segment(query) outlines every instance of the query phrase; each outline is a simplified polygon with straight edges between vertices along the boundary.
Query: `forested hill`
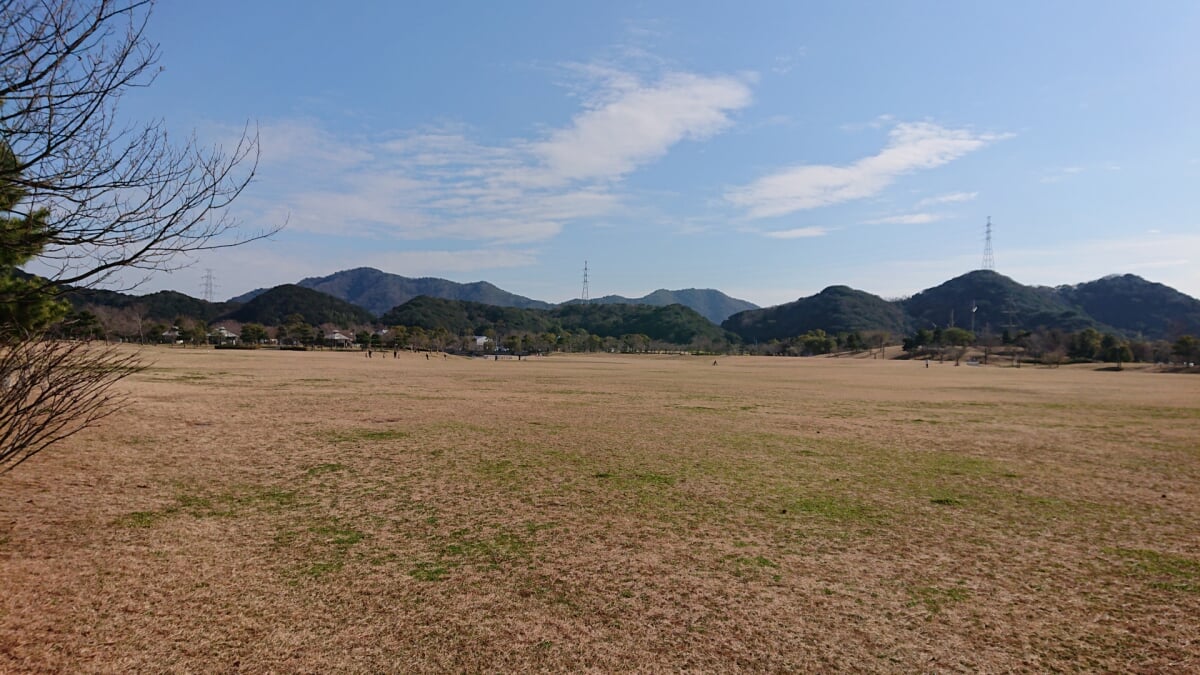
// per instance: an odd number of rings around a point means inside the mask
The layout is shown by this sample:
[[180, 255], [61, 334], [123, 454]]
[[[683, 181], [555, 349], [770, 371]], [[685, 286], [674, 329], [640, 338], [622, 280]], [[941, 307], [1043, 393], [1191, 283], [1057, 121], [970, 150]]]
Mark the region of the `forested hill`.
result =
[[677, 290], [660, 289], [640, 298], [628, 298], [617, 295], [610, 295], [591, 300], [591, 304], [637, 304], [655, 306], [667, 306], [673, 304], [678, 304], [690, 307], [715, 324], [719, 324], [735, 313], [747, 310], [758, 309], [757, 305], [744, 300], [733, 298], [715, 289], [691, 289]]
[[281, 285], [273, 288], [259, 295], [244, 305], [220, 317], [241, 322], [253, 322], [271, 326], [282, 324], [289, 315], [300, 314], [306, 323], [312, 325], [330, 323], [342, 326], [369, 325], [374, 323], [374, 317], [365, 309], [326, 294], [296, 285]]
[[147, 319], [170, 322], [179, 317], [203, 320], [209, 322], [240, 307], [239, 303], [232, 302], [212, 303], [174, 291], [160, 291], [140, 296], [105, 290], [80, 289], [66, 294], [66, 297], [77, 310], [92, 306], [100, 306], [123, 310], [128, 309]]
[[1065, 286], [1057, 289], [1062, 297], [1098, 321], [1130, 335], [1140, 335], [1154, 339], [1183, 334], [1200, 335], [1200, 301], [1165, 285], [1149, 281], [1131, 274], [1112, 276], [1073, 286]]
[[782, 339], [801, 335], [813, 330], [822, 330], [829, 334], [882, 330], [898, 335], [908, 332], [908, 322], [901, 307], [872, 294], [842, 286], [830, 286], [816, 295], [770, 308], [740, 312], [730, 317], [721, 326], [747, 340]]
[[372, 268], [363, 267], [339, 272], [325, 277], [303, 279], [297, 285], [319, 291], [367, 309], [374, 315], [379, 315], [420, 295], [447, 299], [462, 300], [504, 307], [533, 308], [549, 309], [551, 304], [507, 292], [490, 283], [482, 281], [464, 284], [438, 278], [410, 278], [385, 272]]
[[731, 336], [690, 308], [679, 305], [660, 307], [641, 305], [577, 303], [546, 310], [507, 308], [470, 302], [428, 297], [418, 297], [385, 313], [379, 320], [386, 325], [418, 326], [426, 330], [444, 329], [453, 335], [520, 332], [537, 333], [585, 332], [602, 337], [620, 337], [624, 335], [644, 335], [653, 340], [676, 344], [691, 344], [698, 340], [724, 341]]
[[[373, 268], [357, 268], [338, 272], [328, 276], [302, 279], [298, 284], [348, 301], [379, 315], [420, 295], [445, 299], [468, 301], [503, 307], [550, 309], [556, 305], [511, 293], [487, 282], [459, 283], [439, 278], [411, 278], [383, 272]], [[679, 304], [691, 307], [716, 325], [735, 312], [758, 308], [752, 303], [731, 297], [715, 289], [693, 289], [676, 290], [659, 289], [639, 299], [613, 295], [590, 300], [590, 304], [638, 304], [656, 306]], [[257, 289], [233, 298], [229, 302], [248, 302], [267, 289]], [[575, 300], [563, 304], [572, 304], [580, 301]]]
[[1200, 332], [1200, 301], [1168, 287], [1133, 275], [1108, 277], [1079, 285], [1054, 288], [1024, 285], [992, 270], [975, 270], [895, 303], [845, 286], [833, 286], [816, 295], [774, 307], [737, 313], [721, 325], [746, 340], [784, 339], [817, 329], [832, 333], [879, 330], [897, 335], [921, 328], [948, 327], [974, 328], [977, 333], [1050, 329], [1071, 332], [1089, 328], [1147, 339], [1164, 339], [1183, 334]]
[[379, 320], [383, 325], [419, 327], [428, 331], [443, 329], [454, 335], [481, 335], [488, 329], [494, 330], [498, 327], [507, 332], [520, 332], [541, 333], [550, 331], [557, 327], [545, 311], [536, 311], [427, 296], [418, 296], [384, 313]]
[[[977, 332], [989, 329], [998, 334], [1008, 325], [1021, 329], [1047, 328], [1074, 331], [1089, 327], [1108, 328], [1100, 322], [1069, 302], [1054, 288], [1022, 285], [1008, 277], [989, 270], [976, 270], [950, 280], [938, 286], [921, 292], [904, 301], [903, 305], [915, 328], [945, 327], [951, 325], [968, 328], [973, 324]], [[973, 322], [971, 314], [973, 305], [976, 309]]]
[[[724, 320], [722, 328], [747, 340], [786, 339], [819, 329], [831, 334], [885, 330], [895, 337], [922, 328], [955, 326], [975, 329], [977, 333], [1050, 329], [1072, 332], [1088, 328], [1146, 340], [1173, 339], [1181, 334], [1200, 334], [1200, 300], [1134, 275], [1112, 276], [1072, 286], [1048, 287], [1026, 286], [993, 271], [977, 270], [960, 276], [901, 301], [891, 301], [844, 286], [830, 286], [816, 295], [773, 307], [741, 311]], [[174, 291], [161, 291], [141, 296], [102, 290], [66, 289], [64, 296], [79, 310], [90, 309], [109, 318], [118, 315], [170, 323], [179, 317], [212, 322], [223, 319], [278, 325], [288, 314], [301, 314], [309, 324], [332, 323], [344, 326], [399, 325], [411, 319], [414, 325], [442, 326], [457, 335], [490, 325], [534, 332], [553, 325], [602, 335], [645, 334], [657, 339], [687, 345], [696, 336], [722, 340], [724, 332], [692, 307], [683, 312], [683, 303], [655, 307], [648, 304], [625, 304], [617, 295], [582, 305], [577, 302], [554, 306], [539, 302], [540, 308], [520, 308], [498, 302], [456, 300], [419, 295], [387, 308], [380, 321], [370, 311], [343, 299], [301, 285], [286, 285], [255, 293], [249, 302], [212, 303]], [[645, 297], [652, 301], [683, 300], [703, 306], [706, 301], [737, 301], [717, 291], [690, 289], [686, 291], [657, 291]], [[369, 281], [384, 273], [363, 269], [356, 287], [351, 272], [335, 274], [346, 286], [342, 291], [367, 298]], [[464, 285], [433, 278], [433, 285], [480, 286], [487, 297], [490, 288], [508, 298], [519, 298], [488, 284]]]

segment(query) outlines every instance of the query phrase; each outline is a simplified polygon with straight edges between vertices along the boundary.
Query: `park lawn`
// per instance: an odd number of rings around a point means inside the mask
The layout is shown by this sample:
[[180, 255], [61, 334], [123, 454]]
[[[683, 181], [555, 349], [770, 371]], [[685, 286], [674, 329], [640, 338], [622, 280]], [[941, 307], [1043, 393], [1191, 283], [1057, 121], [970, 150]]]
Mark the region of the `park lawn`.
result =
[[557, 355], [519, 361], [320, 352], [228, 351], [148, 349], [154, 365], [121, 384], [133, 396], [129, 407], [0, 478], [0, 671], [227, 671], [832, 670], [895, 671], [1083, 669], [1161, 672], [1200, 668], [1200, 377], [1129, 370], [974, 367], [895, 361], [673, 356]]

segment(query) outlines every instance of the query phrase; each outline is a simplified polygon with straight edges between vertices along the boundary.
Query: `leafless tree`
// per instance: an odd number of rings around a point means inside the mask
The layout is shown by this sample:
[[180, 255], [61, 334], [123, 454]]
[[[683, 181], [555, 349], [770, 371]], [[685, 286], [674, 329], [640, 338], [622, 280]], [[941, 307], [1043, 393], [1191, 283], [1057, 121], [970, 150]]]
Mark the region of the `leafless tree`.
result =
[[144, 34], [151, 4], [145, 0], [0, 0], [0, 131], [18, 166], [4, 178], [26, 190], [25, 209], [50, 209], [49, 228], [37, 259], [52, 270], [40, 290], [95, 285], [131, 268], [146, 273], [182, 266], [180, 255], [230, 246], [270, 235], [272, 231], [246, 232], [223, 211], [244, 190], [256, 170], [258, 148], [257, 137], [244, 132], [231, 150], [201, 147], [193, 137], [182, 144], [172, 143], [161, 120], [135, 126], [120, 122], [116, 107], [124, 91], [150, 85], [158, 72], [159, 49]]
[[0, 334], [0, 421], [0, 473], [5, 473], [41, 450], [89, 426], [118, 409], [125, 400], [124, 394], [113, 389], [112, 385], [143, 367], [136, 353], [119, 351], [102, 343], [43, 339], [39, 336], [24, 335], [17, 339], [13, 336]]
[[[37, 278], [0, 285], [0, 302], [12, 307], [50, 302], [66, 290], [118, 284], [128, 290], [154, 272], [182, 267], [191, 253], [232, 246], [268, 236], [278, 228], [247, 232], [224, 209], [247, 187], [257, 166], [258, 137], [246, 129], [230, 150], [202, 147], [194, 137], [181, 143], [169, 139], [163, 121], [129, 125], [117, 112], [122, 93], [151, 84], [158, 72], [159, 49], [145, 36], [152, 3], [147, 0], [0, 0], [0, 148], [7, 158], [0, 173], [0, 191], [22, 196], [0, 214], [0, 243], [23, 259], [32, 257]], [[110, 393], [111, 386], [140, 367], [136, 356], [80, 342], [54, 342], [26, 326], [0, 325], [0, 467], [13, 465], [107, 415], [119, 398]], [[16, 273], [10, 268], [0, 268], [0, 281]]]

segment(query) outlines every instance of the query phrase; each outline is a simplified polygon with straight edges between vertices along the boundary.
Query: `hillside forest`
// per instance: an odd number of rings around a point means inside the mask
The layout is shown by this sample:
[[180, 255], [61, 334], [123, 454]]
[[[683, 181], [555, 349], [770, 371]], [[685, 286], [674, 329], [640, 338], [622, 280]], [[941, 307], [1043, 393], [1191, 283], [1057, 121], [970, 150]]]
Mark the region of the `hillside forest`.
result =
[[[1184, 363], [1200, 361], [1200, 301], [1165, 286], [1130, 275], [1109, 277], [1079, 285], [1054, 288], [1025, 286], [992, 271], [974, 271], [907, 298], [889, 300], [843, 286], [831, 286], [815, 295], [774, 307], [741, 309], [718, 324], [686, 304], [649, 305], [629, 301], [540, 303], [478, 283], [489, 298], [516, 297], [517, 307], [460, 299], [470, 287], [440, 280], [420, 280], [425, 287], [443, 288], [456, 299], [419, 294], [377, 315], [353, 300], [352, 289], [380, 301], [380, 293], [362, 284], [342, 284], [344, 299], [308, 286], [338, 287], [337, 276], [274, 287], [225, 302], [208, 302], [171, 290], [139, 296], [91, 289], [64, 293], [73, 308], [55, 331], [65, 337], [239, 348], [432, 350], [465, 354], [577, 352], [678, 352], [796, 356], [867, 354], [959, 360], [969, 353], [984, 361], [997, 358], [1054, 365], [1082, 361]], [[684, 297], [703, 304], [711, 315], [718, 299], [731, 310], [752, 305], [710, 290], [655, 293], [668, 299]]]

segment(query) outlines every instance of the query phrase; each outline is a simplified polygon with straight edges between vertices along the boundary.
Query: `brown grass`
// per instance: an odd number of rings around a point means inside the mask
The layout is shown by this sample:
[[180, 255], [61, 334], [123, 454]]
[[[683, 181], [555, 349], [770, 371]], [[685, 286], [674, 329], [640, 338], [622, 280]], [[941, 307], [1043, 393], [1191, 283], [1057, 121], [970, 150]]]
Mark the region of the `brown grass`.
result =
[[1200, 670], [1200, 377], [1069, 368], [978, 368], [862, 360], [737, 358], [666, 357], [556, 356], [520, 362], [314, 353], [165, 350], [151, 351], [157, 365], [125, 382], [136, 403], [96, 428], [34, 458], [0, 481], [0, 671], [307, 671], [849, 670], [868, 671], [1091, 670], [1173, 672]]

